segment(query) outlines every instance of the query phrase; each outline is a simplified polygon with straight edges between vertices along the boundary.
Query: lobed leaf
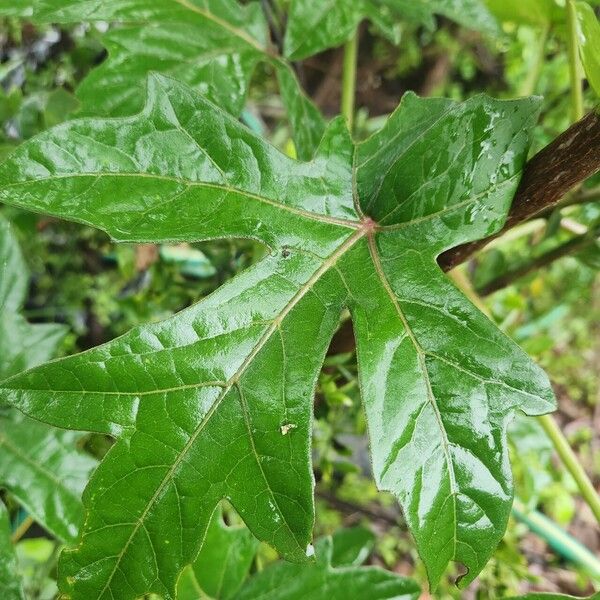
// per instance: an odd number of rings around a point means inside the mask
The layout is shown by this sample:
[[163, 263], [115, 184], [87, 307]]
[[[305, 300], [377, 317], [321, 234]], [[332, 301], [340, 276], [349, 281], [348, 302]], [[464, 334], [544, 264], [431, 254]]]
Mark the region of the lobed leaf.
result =
[[79, 545], [63, 554], [60, 567], [62, 590], [73, 598], [134, 598], [152, 591], [172, 599], [179, 574], [198, 554], [214, 509], [223, 498], [229, 500], [257, 538], [272, 544], [287, 560], [307, 561], [314, 514], [310, 446], [313, 388], [327, 348], [344, 308], [349, 308], [356, 332], [361, 391], [367, 417], [375, 477], [380, 488], [392, 491], [400, 501], [434, 588], [451, 560], [461, 561], [469, 571], [462, 583], [473, 581], [505, 531], [512, 499], [511, 473], [506, 450], [506, 427], [515, 408], [532, 415], [551, 411], [555, 403], [547, 377], [448, 281], [434, 260], [446, 248], [493, 233], [502, 225], [520, 177], [540, 103], [537, 99], [498, 101], [481, 95], [462, 104], [408, 95], [380, 132], [355, 148], [341, 119], [331, 123], [312, 162], [288, 159], [188, 87], [158, 75], [150, 79], [146, 108], [135, 118], [77, 120], [57, 127], [20, 146], [0, 169], [0, 201], [99, 226], [117, 239], [132, 241], [195, 240], [230, 236], [255, 238], [271, 247], [265, 258], [192, 307], [163, 322], [139, 327], [110, 343], [14, 377], [1, 385], [2, 398], [32, 417], [58, 426], [111, 434], [118, 439], [94, 475], [84, 495], [87, 517]]

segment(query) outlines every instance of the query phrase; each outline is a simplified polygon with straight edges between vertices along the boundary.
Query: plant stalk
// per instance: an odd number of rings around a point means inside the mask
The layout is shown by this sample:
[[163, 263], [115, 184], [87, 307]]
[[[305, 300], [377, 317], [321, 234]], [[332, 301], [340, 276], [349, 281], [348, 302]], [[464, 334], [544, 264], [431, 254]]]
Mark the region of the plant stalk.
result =
[[28, 516], [23, 521], [17, 528], [13, 533], [11, 537], [11, 540], [13, 544], [19, 541], [28, 530], [32, 526], [34, 522], [33, 518]]
[[543, 539], [560, 555], [574, 563], [583, 567], [589, 575], [600, 582], [600, 562], [589, 549], [573, 538], [555, 523], [537, 511], [530, 511], [515, 497], [513, 504], [513, 515], [519, 521], [524, 523], [533, 532]]
[[550, 24], [545, 24], [542, 29], [535, 49], [535, 54], [533, 62], [529, 67], [527, 76], [520, 87], [519, 92], [519, 96], [529, 96], [535, 93], [536, 89], [544, 62], [547, 39], [549, 34]]
[[349, 129], [352, 134], [354, 126], [357, 63], [358, 53], [358, 30], [356, 30], [351, 39], [344, 45], [343, 74], [341, 108], [341, 113], [345, 118]]
[[443, 253], [438, 259], [440, 266], [447, 271], [470, 258], [474, 253], [510, 229], [556, 207], [570, 190], [575, 189], [588, 178], [600, 171], [600, 112], [594, 110], [564, 132], [531, 159], [527, 164], [504, 226], [501, 230], [486, 238], [458, 246]]
[[583, 73], [581, 61], [579, 55], [579, 49], [577, 23], [577, 16], [575, 4], [575, 0], [567, 0], [566, 5], [567, 36], [569, 68], [571, 87], [571, 119], [573, 123], [580, 120], [584, 116], [583, 95]]
[[499, 275], [476, 290], [480, 296], [486, 296], [506, 287], [518, 279], [551, 264], [555, 261], [565, 256], [579, 252], [595, 244], [600, 233], [600, 226], [593, 234], [589, 232], [575, 237], [551, 250]]
[[549, 414], [537, 417], [538, 421], [543, 428], [554, 447], [561, 460], [577, 484], [583, 498], [590, 508], [600, 525], [600, 497], [578, 459], [555, 420]]

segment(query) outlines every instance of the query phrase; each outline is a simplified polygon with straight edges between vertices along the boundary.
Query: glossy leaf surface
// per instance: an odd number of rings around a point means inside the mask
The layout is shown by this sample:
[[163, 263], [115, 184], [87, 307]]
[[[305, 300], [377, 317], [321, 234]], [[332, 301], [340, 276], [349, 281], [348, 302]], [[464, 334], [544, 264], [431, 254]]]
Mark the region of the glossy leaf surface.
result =
[[600, 23], [593, 9], [587, 2], [579, 1], [576, 5], [578, 24], [579, 46], [582, 60], [588, 81], [598, 96], [600, 96]]
[[0, 501], [0, 588], [4, 600], [24, 600], [24, 596], [21, 582], [17, 572], [17, 562], [15, 550], [11, 538], [11, 534], [9, 517], [8, 512], [3, 502]]
[[251, 77], [259, 61], [271, 61], [277, 71], [283, 101], [286, 108], [300, 158], [310, 158], [323, 133], [324, 124], [320, 113], [302, 91], [292, 69], [268, 50], [267, 26], [259, 4], [255, 1], [243, 6], [234, 0], [61, 0], [0, 0], [0, 15], [31, 19], [36, 22], [54, 22], [65, 23], [107, 21], [119, 24], [101, 37], [108, 52], [108, 59], [90, 73], [78, 87], [77, 94], [83, 105], [82, 114], [119, 116], [132, 114], [143, 107], [147, 74], [151, 72], [163, 73], [186, 83], [232, 114], [240, 115], [245, 102]]
[[[61, 540], [70, 542], [76, 538], [83, 518], [81, 494], [96, 461], [76, 450], [76, 444], [81, 435], [71, 432], [58, 430], [27, 418], [13, 409], [0, 409], [0, 486], [9, 490], [33, 518]], [[23, 302], [28, 281], [28, 273], [16, 240], [7, 221], [0, 217], [0, 298], [4, 299], [0, 317], [0, 375], [4, 378], [50, 359], [65, 331], [63, 326], [49, 324], [29, 324], [18, 312]]]
[[434, 14], [443, 15], [467, 27], [493, 34], [497, 33], [497, 26], [494, 19], [482, 0], [339, 0], [335, 2], [321, 2], [317, 0], [292, 0], [285, 39], [285, 52], [287, 57], [293, 60], [299, 60], [329, 48], [341, 45], [353, 35], [359, 23], [367, 18], [387, 37], [397, 43], [399, 39], [401, 22], [408, 21], [423, 23], [432, 27]]
[[150, 80], [147, 105], [139, 116], [114, 120], [85, 119], [58, 126], [21, 146], [0, 169], [0, 201], [95, 225], [122, 241], [194, 240], [233, 236], [258, 239], [270, 247], [269, 255], [200, 302], [169, 320], [137, 328], [108, 344], [12, 378], [2, 385], [2, 396], [30, 416], [63, 427], [111, 434], [118, 439], [96, 472], [83, 498], [88, 514], [80, 545], [62, 556], [61, 587], [74, 598], [133, 598], [151, 591], [172, 597], [180, 570], [195, 559], [216, 504], [227, 497], [256, 537], [273, 545], [286, 559], [305, 562], [313, 523], [313, 483], [310, 460], [310, 432], [314, 384], [343, 307], [350, 309], [356, 332], [362, 396], [368, 420], [375, 477], [380, 488], [392, 491], [401, 502], [434, 587], [451, 559], [466, 564], [469, 583], [486, 563], [506, 526], [513, 494], [504, 433], [514, 408], [534, 415], [552, 410], [555, 402], [545, 374], [451, 285], [434, 260], [445, 249], [493, 232], [501, 226], [520, 178], [539, 104], [538, 100], [500, 101], [481, 96], [462, 104], [408, 95], [380, 132], [355, 148], [340, 118], [330, 125], [314, 159], [306, 163], [289, 159], [187, 87], [157, 75]]
[[82, 436], [73, 432], [59, 430], [12, 412], [0, 415], [0, 486], [8, 489], [11, 493], [36, 521], [62, 541], [68, 542], [76, 539], [83, 521], [82, 492], [97, 462], [76, 448]]
[[100, 2], [92, 0], [27, 0], [14, 2], [1, 0], [0, 14], [29, 18], [37, 22], [74, 23], [84, 21], [105, 21], [123, 24], [102, 36], [110, 58], [93, 71], [80, 86], [77, 93], [83, 104], [83, 111], [88, 113], [114, 115], [132, 114], [143, 106], [147, 73], [151, 70], [169, 74], [194, 86], [232, 113], [239, 114], [243, 108], [249, 79], [256, 65], [263, 57], [266, 44], [266, 26], [259, 6], [255, 3], [245, 8], [233, 0], [111, 0]]

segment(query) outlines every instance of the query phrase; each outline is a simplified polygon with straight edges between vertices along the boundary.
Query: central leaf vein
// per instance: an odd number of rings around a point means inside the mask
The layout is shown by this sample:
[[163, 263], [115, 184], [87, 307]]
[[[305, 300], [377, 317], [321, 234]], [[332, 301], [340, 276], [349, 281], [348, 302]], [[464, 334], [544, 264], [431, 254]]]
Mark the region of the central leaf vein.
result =
[[433, 392], [426, 363], [426, 353], [421, 346], [416, 337], [384, 272], [373, 235], [368, 235], [368, 241], [369, 249], [374, 266], [383, 286], [391, 301], [415, 349], [427, 391], [427, 398], [433, 410], [441, 434], [442, 446], [447, 466], [450, 486], [450, 493], [453, 503], [453, 538], [454, 542], [453, 555], [456, 551], [457, 529], [457, 509], [456, 498], [458, 491], [453, 461], [450, 452], [450, 443], [443, 422], [440, 410]]

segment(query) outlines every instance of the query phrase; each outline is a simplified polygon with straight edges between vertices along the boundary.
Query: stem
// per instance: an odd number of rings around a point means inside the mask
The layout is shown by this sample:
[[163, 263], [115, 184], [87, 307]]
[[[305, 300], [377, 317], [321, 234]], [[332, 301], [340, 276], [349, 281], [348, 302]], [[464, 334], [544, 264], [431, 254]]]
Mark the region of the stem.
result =
[[549, 415], [544, 415], [536, 418], [548, 436], [561, 460], [577, 484], [583, 498], [592, 511], [599, 524], [600, 524], [600, 497], [578, 459], [555, 420]]
[[530, 96], [535, 92], [542, 68], [544, 63], [546, 44], [550, 28], [550, 24], [545, 24], [541, 30], [537, 45], [535, 49], [535, 54], [533, 62], [529, 67], [527, 76], [520, 87], [518, 96]]
[[582, 67], [579, 55], [576, 6], [574, 0], [567, 0], [566, 9], [568, 53], [569, 67], [571, 86], [571, 118], [572, 122], [576, 122], [582, 118], [584, 113], [583, 100], [583, 84]]
[[358, 54], [358, 29], [344, 47], [343, 74], [342, 88], [341, 111], [347, 122], [348, 128], [352, 134], [354, 123], [357, 60]]
[[11, 540], [13, 544], [19, 541], [28, 530], [34, 522], [33, 517], [26, 517], [23, 521], [15, 530], [11, 537]]
[[463, 262], [492, 240], [515, 226], [555, 207], [569, 191], [575, 188], [591, 176], [600, 171], [600, 113], [592, 111], [558, 137], [530, 160], [527, 164], [504, 227], [499, 231], [485, 239], [467, 243], [445, 252], [438, 259], [440, 266], [446, 271]]
[[560, 555], [574, 563], [580, 565], [596, 580], [600, 581], [600, 562], [589, 549], [573, 538], [565, 531], [545, 516], [537, 511], [530, 511], [515, 497], [513, 504], [513, 514], [516, 519], [524, 523], [533, 532], [543, 539]]
[[483, 286], [477, 289], [478, 294], [482, 296], [486, 296], [506, 287], [516, 280], [542, 268], [565, 256], [576, 253], [594, 244], [597, 240], [596, 236], [600, 235], [600, 227], [593, 234], [589, 233], [579, 235], [549, 251], [537, 257], [514, 268], [508, 270], [484, 284]]

